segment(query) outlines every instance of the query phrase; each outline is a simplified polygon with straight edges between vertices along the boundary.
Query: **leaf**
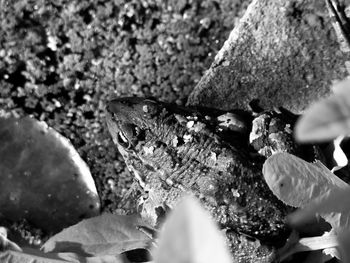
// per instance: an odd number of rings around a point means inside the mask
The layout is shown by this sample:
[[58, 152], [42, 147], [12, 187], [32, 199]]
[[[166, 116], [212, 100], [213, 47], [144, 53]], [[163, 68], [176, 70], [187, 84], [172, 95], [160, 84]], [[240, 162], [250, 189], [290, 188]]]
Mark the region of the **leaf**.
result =
[[214, 262], [227, 263], [231, 263], [232, 260], [227, 250], [224, 238], [211, 218], [208, 212], [204, 210], [198, 202], [192, 197], [185, 197], [171, 213], [166, 221], [160, 234], [158, 247], [154, 252], [154, 263], [182, 263], [186, 262], [197, 263], [210, 263]]
[[315, 199], [332, 189], [341, 189], [348, 188], [348, 185], [328, 170], [321, 162], [317, 161], [315, 164], [309, 163], [291, 154], [285, 153], [276, 153], [268, 158], [263, 165], [263, 174], [266, 182], [273, 193], [282, 201], [288, 205], [295, 207], [303, 207]]
[[122, 256], [118, 255], [112, 256], [110, 255], [94, 257], [85, 257], [77, 254], [71, 253], [44, 253], [37, 250], [27, 249], [25, 252], [11, 251], [0, 252], [0, 262], [5, 263], [68, 263], [66, 262], [73, 263], [129, 263], [131, 262]]
[[337, 236], [332, 233], [327, 232], [321, 236], [299, 238], [296, 234], [296, 232], [292, 232], [292, 234], [287, 241], [285, 245], [277, 250], [277, 258], [283, 261], [289, 257], [289, 256], [299, 252], [312, 251], [319, 250], [323, 250], [323, 252], [330, 252], [333, 253], [329, 256], [337, 256], [339, 259], [336, 249], [335, 249], [338, 245]]
[[[337, 93], [312, 105], [298, 120], [295, 129], [295, 137], [297, 141], [304, 142], [320, 142], [334, 139], [339, 136], [350, 134], [350, 81], [345, 82], [340, 84], [334, 89], [338, 92]], [[344, 86], [349, 87], [346, 90]]]
[[138, 216], [132, 215], [127, 216], [123, 215], [104, 214], [100, 216], [84, 220], [77, 224], [66, 229], [52, 237], [44, 244], [42, 248], [44, 252], [73, 252], [82, 255], [117, 255], [125, 251], [141, 248], [146, 248], [151, 239], [137, 229], [137, 225], [145, 225]]
[[348, 78], [345, 79], [341, 81], [336, 82], [332, 87], [332, 91], [336, 94], [341, 95], [346, 95], [346, 96], [350, 94], [350, 79]]
[[334, 161], [335, 159], [336, 165], [336, 166], [332, 168], [332, 172], [333, 172], [340, 169], [348, 164], [348, 160], [346, 155], [341, 147], [341, 143], [344, 138], [344, 136], [338, 136], [333, 142], [334, 147], [333, 156]]
[[350, 228], [350, 186], [345, 189], [331, 189], [325, 193], [321, 196], [317, 198], [303, 209], [297, 211], [290, 215], [290, 219], [289, 220], [292, 225], [300, 225], [312, 219], [316, 215], [318, 215], [325, 219], [332, 227], [335, 233], [339, 234], [345, 229]]
[[340, 233], [338, 238], [339, 246], [338, 251], [339, 249], [342, 261], [343, 262], [350, 262], [350, 230], [348, 229], [343, 229], [345, 230]]
[[84, 217], [90, 217], [100, 214], [100, 203], [95, 184], [88, 167], [68, 140], [44, 123], [28, 117], [20, 119], [0, 117], [0, 175], [1, 179], [0, 190], [0, 200], [1, 214], [8, 220], [17, 221], [21, 219], [26, 219], [32, 224], [38, 226], [48, 233], [57, 232], [66, 227], [78, 222]]
[[126, 263], [131, 263], [127, 258], [122, 255], [103, 255], [99, 256], [85, 257], [75, 253], [57, 253], [58, 257], [69, 262], [76, 263]]
[[4, 227], [0, 227], [0, 251], [6, 250], [21, 251], [23, 250], [14, 242], [8, 239], [7, 233], [7, 229]]
[[9, 250], [4, 252], [0, 252], [0, 262], [7, 263], [64, 263], [68, 262], [68, 261], [61, 259], [56, 255], [47, 255], [43, 253], [36, 253], [34, 254], [15, 251], [14, 251]]

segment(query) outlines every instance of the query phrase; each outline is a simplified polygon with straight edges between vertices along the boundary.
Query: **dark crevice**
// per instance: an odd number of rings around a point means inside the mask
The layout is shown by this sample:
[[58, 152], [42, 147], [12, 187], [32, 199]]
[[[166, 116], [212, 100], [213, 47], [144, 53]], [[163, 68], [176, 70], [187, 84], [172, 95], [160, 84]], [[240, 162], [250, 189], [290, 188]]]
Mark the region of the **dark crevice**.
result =
[[48, 48], [46, 48], [46, 49], [42, 51], [37, 53], [38, 58], [45, 61], [45, 63], [49, 66], [57, 66], [57, 61], [56, 52]]
[[14, 86], [14, 88], [20, 87], [24, 87], [25, 84], [27, 80], [23, 74], [21, 73], [26, 70], [26, 66], [24, 62], [20, 62], [17, 67], [17, 68], [12, 74], [8, 74], [9, 77], [6, 80], [6, 81]]
[[94, 9], [92, 6], [90, 6], [82, 10], [78, 13], [83, 19], [84, 23], [89, 24], [92, 22], [93, 18], [90, 12]]

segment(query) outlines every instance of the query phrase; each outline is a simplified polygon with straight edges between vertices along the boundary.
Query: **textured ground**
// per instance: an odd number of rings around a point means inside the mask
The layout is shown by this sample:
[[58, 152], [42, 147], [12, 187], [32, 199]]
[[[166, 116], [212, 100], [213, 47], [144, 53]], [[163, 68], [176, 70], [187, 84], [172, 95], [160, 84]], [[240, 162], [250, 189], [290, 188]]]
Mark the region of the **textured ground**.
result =
[[39, 120], [43, 120], [71, 141], [90, 168], [94, 178], [101, 198], [103, 211], [114, 212], [118, 209], [131, 211], [135, 208], [132, 198], [122, 200], [132, 182], [131, 176], [126, 170], [121, 157], [117, 152], [106, 129], [104, 110], [105, 102], [111, 94], [145, 96], [153, 96], [162, 100], [185, 104], [189, 94], [211, 63], [232, 29], [244, 12], [250, 1], [244, 0], [231, 1], [197, 0], [165, 1], [157, 0], [63, 1], [31, 1], [23, 0], [13, 1], [1, 0], [0, 8], [0, 114], [9, 112], [15, 116], [30, 115]]

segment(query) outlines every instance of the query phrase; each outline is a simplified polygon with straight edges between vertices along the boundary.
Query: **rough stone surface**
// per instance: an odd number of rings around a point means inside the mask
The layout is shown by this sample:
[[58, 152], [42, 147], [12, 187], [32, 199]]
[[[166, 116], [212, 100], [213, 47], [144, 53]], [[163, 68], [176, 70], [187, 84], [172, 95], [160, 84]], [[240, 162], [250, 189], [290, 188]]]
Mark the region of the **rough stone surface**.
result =
[[313, 0], [301, 1], [292, 0], [288, 1], [282, 0], [275, 1], [261, 0], [254, 0], [239, 23], [231, 33], [224, 45], [215, 58], [214, 62], [192, 92], [188, 100], [188, 105], [199, 105], [224, 109], [241, 108], [247, 108], [250, 101], [258, 98], [262, 107], [269, 108], [282, 105], [293, 112], [300, 112], [314, 101], [330, 93], [330, 85], [333, 80], [343, 79], [346, 75], [346, 70], [344, 64], [348, 59], [339, 49], [336, 36], [324, 1]]
[[[101, 200], [101, 208], [103, 212], [131, 213], [137, 210], [134, 195], [136, 191], [130, 190], [133, 180], [111, 139], [106, 127], [104, 111], [106, 102], [111, 93], [121, 96], [152, 96], [164, 101], [175, 102], [184, 104], [189, 94], [211, 63], [232, 29], [237, 23], [251, 0], [188, 0], [178, 1], [142, 0], [70, 1], [66, 0], [50, 1], [0, 1], [0, 115], [9, 113], [16, 117], [30, 116], [46, 123], [71, 141], [81, 157], [89, 166]], [[30, 222], [8, 222], [9, 234], [20, 232], [21, 236], [32, 237], [34, 232]], [[0, 220], [0, 225], [6, 224]]]
[[100, 214], [100, 200], [91, 174], [86, 164], [80, 157], [68, 140], [46, 125], [31, 118], [4, 118], [0, 117], [0, 176], [1, 180], [0, 189], [0, 223], [4, 220], [20, 221], [25, 220], [45, 231], [45, 234], [55, 233], [85, 218], [96, 216]]

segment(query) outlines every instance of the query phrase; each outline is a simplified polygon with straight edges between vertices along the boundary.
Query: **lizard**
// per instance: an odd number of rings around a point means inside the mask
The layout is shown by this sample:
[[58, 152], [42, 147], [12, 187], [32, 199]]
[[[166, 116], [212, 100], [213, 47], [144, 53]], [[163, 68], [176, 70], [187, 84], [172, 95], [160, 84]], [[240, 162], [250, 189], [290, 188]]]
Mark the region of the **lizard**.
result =
[[[285, 217], [291, 210], [272, 195], [262, 178], [260, 167], [265, 159], [253, 154], [253, 150], [266, 157], [277, 151], [286, 150], [301, 156], [305, 159], [311, 156], [310, 161], [316, 156], [322, 158], [315, 148], [303, 148], [295, 145], [291, 135], [292, 124], [295, 120], [293, 115], [283, 128], [285, 112], [268, 111], [260, 114], [255, 118], [241, 118], [238, 114], [229, 115], [234, 120], [231, 129], [225, 130], [224, 112], [194, 108], [186, 108], [142, 98], [111, 99], [107, 107], [107, 121], [110, 132], [129, 169], [137, 179], [145, 194], [140, 200], [142, 212], [154, 225], [158, 224], [168, 207], [174, 205], [183, 192], [195, 193], [223, 228], [233, 229], [240, 234], [276, 244], [276, 240], [284, 240], [290, 231], [285, 223]], [[349, 52], [349, 23], [344, 11], [337, 0], [325, 0], [343, 52]], [[259, 257], [249, 257], [250, 250], [245, 249], [242, 262], [272, 262], [266, 251]], [[227, 236], [232, 236], [232, 232], [227, 232]], [[237, 235], [233, 234], [234, 241]], [[153, 191], [160, 190], [158, 194]]]
[[[263, 178], [261, 169], [266, 156], [261, 155], [256, 151], [261, 141], [274, 141], [264, 153], [270, 154], [274, 151], [281, 150], [299, 152], [299, 148], [291, 144], [293, 122], [295, 117], [288, 118], [286, 131], [276, 136], [285, 114], [276, 111], [259, 113], [255, 118], [249, 113], [240, 111], [226, 112], [212, 109], [184, 107], [147, 98], [126, 97], [111, 99], [108, 103], [106, 109], [107, 124], [113, 140], [131, 172], [145, 193], [140, 199], [141, 215], [153, 225], [159, 225], [168, 208], [174, 206], [182, 193], [194, 193], [223, 229], [228, 229], [267, 244], [283, 244], [290, 232], [286, 222], [286, 215], [294, 209], [287, 206], [273, 195]], [[275, 145], [284, 145], [286, 149], [277, 149]], [[288, 142], [283, 144], [277, 140]], [[263, 139], [258, 138], [265, 135]]]

